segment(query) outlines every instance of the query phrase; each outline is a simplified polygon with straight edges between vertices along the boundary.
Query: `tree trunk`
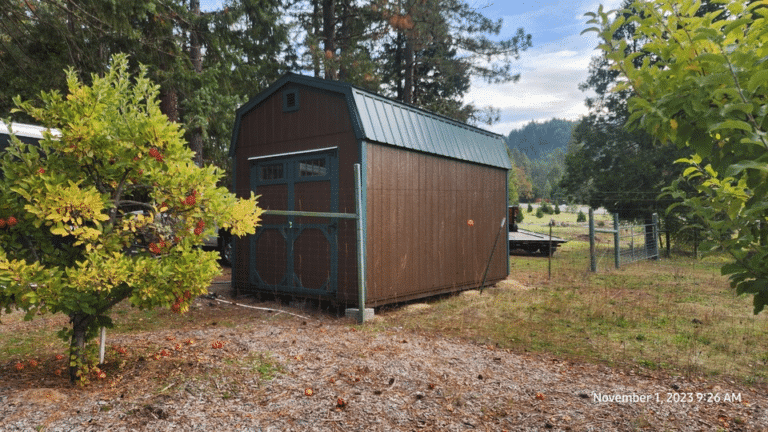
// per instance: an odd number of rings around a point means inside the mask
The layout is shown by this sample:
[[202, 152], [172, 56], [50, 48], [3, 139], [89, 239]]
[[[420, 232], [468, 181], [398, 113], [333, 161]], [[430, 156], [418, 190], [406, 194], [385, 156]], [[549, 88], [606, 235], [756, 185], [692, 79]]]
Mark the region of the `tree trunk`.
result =
[[404, 101], [404, 96], [403, 79], [404, 75], [403, 68], [404, 68], [403, 63], [404, 42], [405, 38], [402, 32], [398, 32], [396, 40], [396, 44], [394, 60], [394, 71], [396, 86], [396, 96], [399, 101]]
[[161, 92], [160, 99], [160, 107], [162, 112], [168, 117], [169, 121], [177, 123], [179, 122], [178, 102], [178, 96], [176, 90], [172, 88], [166, 90]]
[[335, 36], [336, 19], [335, 10], [335, 0], [323, 0], [323, 21], [324, 55], [326, 60], [325, 67], [325, 78], [327, 79], [336, 80], [338, 77], [336, 69], [330, 64], [336, 51]]
[[404, 81], [403, 102], [407, 104], [413, 104], [414, 102], [413, 98], [414, 92], [414, 50], [412, 38], [406, 34], [405, 41], [405, 48], [404, 52], [405, 62]]
[[[311, 20], [312, 24], [312, 28], [313, 36], [318, 39], [320, 38], [320, 19], [319, 21], [320, 13], [320, 0], [312, 0], [313, 12]], [[317, 55], [313, 56], [313, 63], [314, 77], [321, 78], [321, 70], [319, 57], [317, 53]], [[319, 50], [319, 42], [317, 48], [315, 49]]]
[[[86, 364], [85, 349], [85, 344], [87, 337], [88, 328], [94, 322], [94, 316], [80, 313], [70, 314], [70, 320], [73, 326], [73, 332], [70, 346], [70, 357], [69, 376], [72, 383], [78, 381], [78, 372], [81, 366]], [[71, 364], [72, 358], [71, 356], [75, 356], [77, 362], [73, 367]]]
[[[197, 26], [200, 15], [200, 5], [199, 0], [190, 0], [190, 9], [195, 20], [190, 33], [190, 60], [192, 64], [194, 73], [202, 74], [202, 54], [200, 37]], [[202, 131], [200, 127], [196, 126], [190, 132], [190, 147], [195, 153], [194, 160], [197, 166], [203, 166], [203, 144]]]

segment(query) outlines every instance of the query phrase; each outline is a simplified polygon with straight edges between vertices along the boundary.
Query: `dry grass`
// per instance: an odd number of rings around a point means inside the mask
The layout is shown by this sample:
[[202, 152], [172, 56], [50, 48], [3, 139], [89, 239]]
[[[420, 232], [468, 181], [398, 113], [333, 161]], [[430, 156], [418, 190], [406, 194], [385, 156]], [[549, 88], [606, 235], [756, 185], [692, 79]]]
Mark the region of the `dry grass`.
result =
[[682, 258], [640, 262], [613, 269], [612, 256], [602, 260], [599, 273], [587, 272], [589, 259], [585, 244], [571, 241], [555, 254], [552, 263], [552, 278], [548, 278], [547, 259], [539, 257], [511, 256], [511, 278], [482, 293], [467, 293], [429, 302], [428, 307], [391, 309], [383, 314], [387, 323], [464, 338], [515, 350], [543, 353], [600, 363], [666, 371], [687, 375], [723, 375], [735, 377], [746, 383], [764, 383], [768, 374], [768, 314], [752, 315], [751, 297], [737, 297], [720, 272], [717, 260], [701, 261]]

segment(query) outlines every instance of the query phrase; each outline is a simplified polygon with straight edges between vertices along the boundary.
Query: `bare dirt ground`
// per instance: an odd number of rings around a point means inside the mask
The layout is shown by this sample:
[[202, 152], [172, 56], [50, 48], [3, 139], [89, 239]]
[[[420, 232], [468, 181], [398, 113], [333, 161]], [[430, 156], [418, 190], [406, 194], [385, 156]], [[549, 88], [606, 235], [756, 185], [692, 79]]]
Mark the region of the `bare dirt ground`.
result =
[[[71, 386], [62, 371], [63, 361], [55, 358], [19, 359], [0, 366], [0, 431], [475, 431], [525, 431], [548, 430], [595, 431], [669, 430], [686, 431], [737, 431], [768, 430], [768, 395], [764, 388], [742, 386], [725, 379], [684, 378], [575, 362], [542, 355], [521, 354], [428, 333], [403, 330], [387, 312], [363, 329], [350, 320], [316, 310], [302, 310], [240, 296], [238, 303], [259, 307], [282, 308], [301, 317], [232, 305], [207, 298], [197, 299], [184, 328], [109, 334], [104, 379], [94, 378], [88, 387]], [[4, 314], [0, 335], [30, 331], [46, 326], [58, 329], [67, 322], [61, 317], [25, 322]], [[230, 294], [227, 283], [215, 283], [210, 289], [222, 295]]]

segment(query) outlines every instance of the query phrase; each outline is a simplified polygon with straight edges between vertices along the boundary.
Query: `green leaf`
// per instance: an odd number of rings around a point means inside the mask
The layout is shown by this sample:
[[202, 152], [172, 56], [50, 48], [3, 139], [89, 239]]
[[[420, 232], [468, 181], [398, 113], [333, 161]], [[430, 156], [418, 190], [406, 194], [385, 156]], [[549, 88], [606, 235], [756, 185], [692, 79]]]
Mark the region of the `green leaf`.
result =
[[693, 173], [699, 171], [698, 167], [692, 166], [693, 167], [689, 167], [684, 170], [683, 175], [685, 177], [687, 177]]
[[754, 305], [753, 313], [756, 315], [762, 311], [768, 302], [768, 291], [766, 291], [765, 283], [763, 283], [762, 290], [755, 294], [753, 300], [753, 307]]
[[752, 18], [741, 18], [731, 21], [730, 20], [723, 30], [723, 34], [727, 35], [733, 31], [748, 24], [752, 22]]
[[62, 236], [67, 236], [71, 233], [60, 224], [56, 226], [51, 228], [51, 233], [55, 235]]
[[698, 55], [695, 59], [700, 62], [704, 62], [725, 65], [726, 63], [726, 59], [723, 55], [711, 53], [703, 53]]
[[729, 119], [711, 126], [708, 130], [710, 133], [718, 130], [727, 129], [738, 129], [750, 132], [752, 131], [752, 127], [749, 123], [739, 120]]
[[764, 85], [768, 82], [768, 69], [762, 69], [753, 74], [753, 75], [749, 80], [747, 84], [747, 88], [750, 92], [754, 92], [759, 86]]
[[746, 160], [729, 166], [725, 173], [726, 177], [734, 177], [746, 169], [756, 169], [763, 172], [768, 172], [768, 164], [764, 162], [753, 161], [751, 160]]

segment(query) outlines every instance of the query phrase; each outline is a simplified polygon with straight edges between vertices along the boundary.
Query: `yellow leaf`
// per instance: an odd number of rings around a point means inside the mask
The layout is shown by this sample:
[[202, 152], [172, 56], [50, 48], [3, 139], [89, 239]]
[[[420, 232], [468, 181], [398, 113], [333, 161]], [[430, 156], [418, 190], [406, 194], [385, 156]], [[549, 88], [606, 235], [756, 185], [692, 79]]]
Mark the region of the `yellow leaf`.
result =
[[675, 119], [671, 119], [670, 122], [670, 127], [674, 130], [676, 130], [678, 127], [678, 123]]

